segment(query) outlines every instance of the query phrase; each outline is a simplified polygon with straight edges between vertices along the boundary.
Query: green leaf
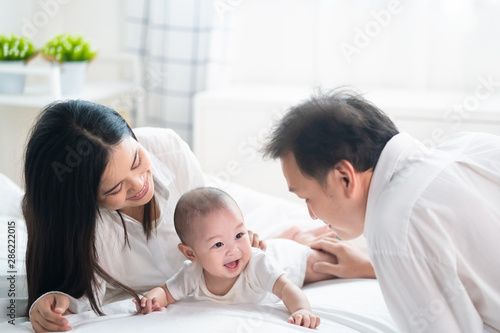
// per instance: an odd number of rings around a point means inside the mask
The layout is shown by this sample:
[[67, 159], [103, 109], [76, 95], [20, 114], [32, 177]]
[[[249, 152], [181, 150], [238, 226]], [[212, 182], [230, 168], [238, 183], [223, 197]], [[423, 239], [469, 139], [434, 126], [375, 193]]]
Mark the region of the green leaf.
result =
[[0, 35], [0, 61], [4, 61], [25, 60], [31, 57], [36, 51], [32, 43], [28, 38], [24, 37], [19, 37], [13, 34], [7, 35]]
[[[41, 52], [46, 55], [53, 57], [62, 62], [71, 61], [89, 61], [93, 59], [97, 52], [93, 48], [92, 44], [81, 35], [67, 33], [56, 36], [46, 43]], [[90, 52], [87, 50], [93, 50]]]

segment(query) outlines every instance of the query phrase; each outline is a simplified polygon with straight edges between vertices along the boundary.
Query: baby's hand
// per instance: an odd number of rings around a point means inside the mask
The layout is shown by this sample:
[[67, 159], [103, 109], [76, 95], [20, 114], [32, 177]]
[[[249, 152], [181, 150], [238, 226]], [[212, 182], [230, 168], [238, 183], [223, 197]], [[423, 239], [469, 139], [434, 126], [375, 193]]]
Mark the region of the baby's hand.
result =
[[161, 307], [155, 296], [151, 299], [147, 297], [143, 297], [140, 301], [140, 303], [139, 303], [134, 299], [133, 301], [136, 305], [137, 311], [143, 314], [148, 314], [154, 311], [163, 311], [163, 307]]
[[301, 309], [291, 314], [287, 321], [288, 322], [296, 325], [301, 326], [308, 328], [315, 328], [319, 326], [320, 322], [320, 318], [314, 315], [309, 311], [304, 309]]

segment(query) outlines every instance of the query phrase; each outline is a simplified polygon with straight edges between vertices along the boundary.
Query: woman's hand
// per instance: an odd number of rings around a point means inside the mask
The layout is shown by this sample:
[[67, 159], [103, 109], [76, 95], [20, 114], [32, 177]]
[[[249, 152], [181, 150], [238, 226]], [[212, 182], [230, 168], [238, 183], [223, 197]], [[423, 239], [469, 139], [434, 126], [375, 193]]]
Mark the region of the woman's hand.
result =
[[30, 321], [34, 330], [38, 333], [42, 332], [67, 331], [72, 330], [72, 327], [68, 325], [68, 319], [63, 316], [72, 313], [68, 310], [69, 304], [69, 297], [66, 295], [56, 293], [52, 293], [44, 296], [36, 301], [31, 311]]
[[260, 248], [263, 251], [265, 251], [267, 246], [265, 242], [266, 241], [260, 240], [260, 239], [258, 234], [251, 231], [252, 230], [247, 230], [250, 241], [252, 247]]
[[314, 263], [312, 267], [313, 271], [320, 273], [330, 274], [340, 278], [376, 278], [374, 270], [368, 258], [368, 256], [353, 244], [348, 242], [336, 239], [332, 237], [325, 237], [309, 245], [313, 249], [320, 250], [333, 255], [337, 258], [337, 263], [319, 262]]

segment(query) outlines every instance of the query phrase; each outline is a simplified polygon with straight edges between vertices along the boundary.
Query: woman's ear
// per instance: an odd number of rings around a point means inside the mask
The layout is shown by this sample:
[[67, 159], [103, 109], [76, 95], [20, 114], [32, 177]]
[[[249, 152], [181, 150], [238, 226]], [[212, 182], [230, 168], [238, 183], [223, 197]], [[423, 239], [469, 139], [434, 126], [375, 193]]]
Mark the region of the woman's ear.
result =
[[340, 160], [334, 167], [329, 174], [327, 180], [330, 186], [333, 185], [341, 187], [347, 197], [352, 197], [354, 193], [357, 182], [357, 173], [352, 164], [346, 160]]
[[193, 262], [197, 262], [197, 259], [192, 248], [182, 243], [178, 243], [178, 248], [183, 255], [189, 260]]

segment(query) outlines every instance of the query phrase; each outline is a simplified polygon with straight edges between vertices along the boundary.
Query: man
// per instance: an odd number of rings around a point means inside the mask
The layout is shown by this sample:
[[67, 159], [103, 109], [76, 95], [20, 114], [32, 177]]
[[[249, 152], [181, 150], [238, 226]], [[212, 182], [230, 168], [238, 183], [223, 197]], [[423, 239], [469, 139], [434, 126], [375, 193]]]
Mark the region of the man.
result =
[[[315, 97], [292, 108], [277, 125], [264, 149], [265, 156], [281, 159], [283, 173], [291, 192], [304, 199], [313, 219], [321, 219], [345, 241], [364, 234], [367, 239], [369, 256], [391, 314], [402, 331], [415, 332], [500, 332], [500, 258], [498, 243], [500, 236], [500, 137], [486, 134], [472, 133], [458, 135], [430, 150], [408, 135], [400, 132], [383, 112], [360, 96], [350, 91], [337, 91]], [[317, 242], [312, 247], [334, 253], [343, 242], [331, 239]], [[335, 273], [335, 265], [326, 265], [321, 268]], [[369, 262], [363, 262], [363, 268], [357, 267], [360, 271], [368, 270]]]

